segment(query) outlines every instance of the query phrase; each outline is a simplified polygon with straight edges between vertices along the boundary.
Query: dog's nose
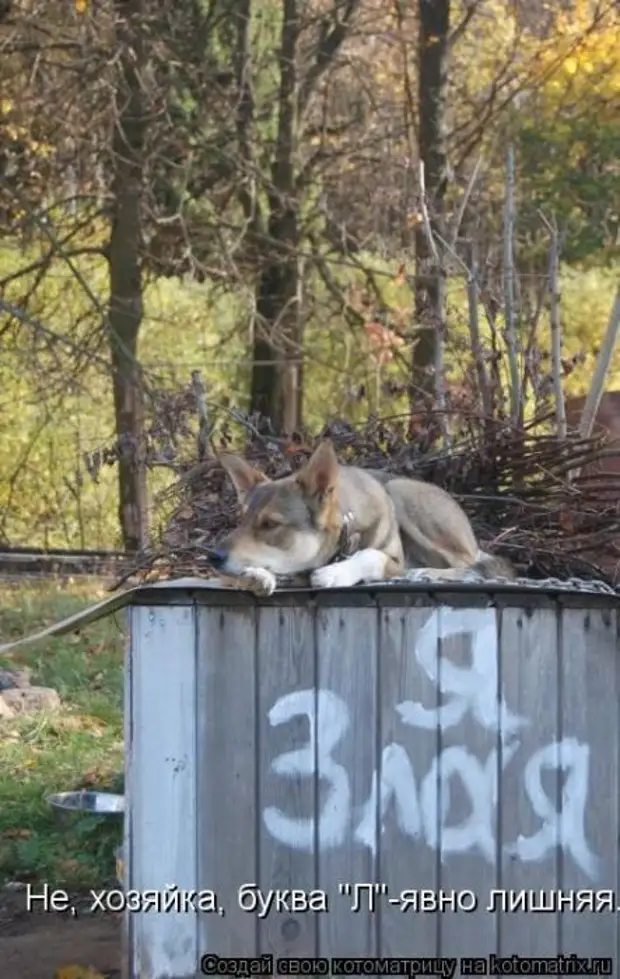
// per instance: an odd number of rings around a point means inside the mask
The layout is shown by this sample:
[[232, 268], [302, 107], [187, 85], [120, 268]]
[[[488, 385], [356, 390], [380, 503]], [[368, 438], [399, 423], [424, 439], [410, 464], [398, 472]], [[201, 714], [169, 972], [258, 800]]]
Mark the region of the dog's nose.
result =
[[217, 569], [221, 569], [224, 565], [228, 556], [226, 549], [216, 547], [210, 551], [209, 560], [212, 566]]

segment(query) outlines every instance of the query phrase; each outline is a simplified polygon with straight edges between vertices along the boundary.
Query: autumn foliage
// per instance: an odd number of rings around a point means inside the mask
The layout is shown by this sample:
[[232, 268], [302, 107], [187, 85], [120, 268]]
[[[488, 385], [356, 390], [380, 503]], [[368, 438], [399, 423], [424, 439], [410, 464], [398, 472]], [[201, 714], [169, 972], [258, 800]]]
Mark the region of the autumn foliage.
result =
[[[359, 426], [371, 415], [406, 415], [414, 430], [435, 398], [453, 434], [484, 409], [479, 380], [482, 363], [500, 420], [509, 400], [503, 226], [507, 146], [515, 150], [514, 306], [518, 367], [527, 384], [526, 419], [548, 406], [551, 398], [549, 267], [550, 227], [557, 227], [560, 255], [563, 384], [568, 394], [585, 390], [613, 297], [620, 240], [620, 66], [618, 6], [610, 0], [576, 0], [570, 5], [471, 0], [445, 2], [449, 36], [429, 35], [421, 45], [419, 3], [313, 0], [288, 21], [281, 0], [243, 0], [237, 7], [148, 1], [55, 4], [14, 0], [0, 18], [0, 380], [5, 394], [0, 421], [0, 537], [9, 542], [110, 546], [122, 538], [135, 540], [145, 481], [151, 498], [170, 479], [169, 462], [178, 443], [194, 434], [176, 430], [153, 463], [141, 433], [157, 414], [159, 392], [181, 389], [194, 369], [204, 373], [210, 411], [255, 414], [258, 406], [274, 408], [274, 426], [316, 430], [332, 415]], [[420, 147], [423, 71], [445, 40], [440, 148], [428, 153], [425, 181], [430, 186], [433, 152], [442, 159], [433, 193], [421, 194]], [[438, 280], [444, 287], [427, 322], [442, 341], [442, 364], [419, 358], [424, 275], [431, 292]], [[427, 243], [426, 221], [436, 236], [442, 267], [416, 268], [416, 256]], [[474, 309], [480, 323], [479, 361], [468, 324]], [[118, 331], [132, 317], [130, 348]], [[91, 467], [98, 452], [109, 464]]]

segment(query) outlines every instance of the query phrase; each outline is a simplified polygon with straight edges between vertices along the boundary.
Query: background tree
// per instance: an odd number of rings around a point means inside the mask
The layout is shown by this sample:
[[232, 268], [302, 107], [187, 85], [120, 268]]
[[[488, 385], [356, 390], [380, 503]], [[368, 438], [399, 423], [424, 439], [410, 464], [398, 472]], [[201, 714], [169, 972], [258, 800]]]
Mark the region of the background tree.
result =
[[144, 427], [144, 397], [142, 377], [138, 357], [138, 336], [143, 313], [141, 250], [142, 243], [143, 163], [146, 119], [145, 60], [143, 37], [145, 22], [142, 0], [116, 0], [116, 42], [120, 53], [114, 100], [114, 133], [112, 141], [111, 227], [107, 252], [110, 280], [110, 297], [108, 321], [118, 454], [119, 494], [119, 518], [125, 548], [135, 551], [146, 545], [148, 539], [146, 466], [142, 446]]
[[[445, 139], [445, 120], [451, 4], [450, 0], [418, 0], [419, 23], [418, 32], [418, 117], [417, 121], [419, 161], [424, 180], [422, 188], [430, 214], [430, 224], [433, 232], [444, 235], [445, 199], [448, 181]], [[412, 387], [415, 395], [419, 391], [426, 391], [434, 385], [429, 369], [435, 364], [436, 340], [441, 327], [445, 300], [441, 271], [434, 260], [430, 241], [424, 221], [417, 221], [415, 236], [416, 275], [415, 282], [415, 322], [419, 332], [413, 351], [413, 366]]]

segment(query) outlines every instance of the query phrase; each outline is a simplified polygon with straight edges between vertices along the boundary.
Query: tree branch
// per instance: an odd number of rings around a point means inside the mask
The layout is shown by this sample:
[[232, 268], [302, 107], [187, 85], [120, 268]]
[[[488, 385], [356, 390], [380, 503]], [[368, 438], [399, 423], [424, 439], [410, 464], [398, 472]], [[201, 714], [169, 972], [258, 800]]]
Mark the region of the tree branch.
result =
[[343, 7], [342, 20], [337, 20], [339, 4], [335, 3], [332, 13], [335, 22], [331, 29], [327, 18], [322, 22], [321, 34], [316, 49], [315, 61], [309, 69], [303, 82], [299, 87], [297, 111], [299, 116], [303, 115], [319, 79], [333, 61], [336, 55], [346, 38], [355, 14], [360, 6], [362, 0], [346, 0]]

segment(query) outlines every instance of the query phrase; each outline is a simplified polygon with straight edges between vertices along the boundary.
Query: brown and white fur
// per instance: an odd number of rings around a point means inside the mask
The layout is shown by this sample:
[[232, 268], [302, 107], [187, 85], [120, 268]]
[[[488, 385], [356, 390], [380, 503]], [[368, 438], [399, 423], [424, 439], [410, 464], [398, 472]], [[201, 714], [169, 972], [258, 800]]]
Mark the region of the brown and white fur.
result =
[[[402, 576], [406, 569], [420, 568], [434, 579], [471, 577], [463, 572], [475, 571], [482, 577], [514, 577], [514, 570], [503, 560], [481, 552], [466, 513], [448, 493], [433, 484], [339, 464], [330, 441], [322, 442], [302, 469], [295, 474], [273, 481], [234, 454], [221, 454], [219, 460], [231, 478], [242, 508], [241, 524], [219, 543], [213, 554], [213, 566], [224, 574], [246, 576], [253, 591], [270, 595], [276, 587], [276, 576], [309, 573], [312, 587], [349, 587], [361, 582], [382, 580]], [[345, 514], [351, 522], [359, 550], [337, 563], [330, 563], [338, 553]]]

